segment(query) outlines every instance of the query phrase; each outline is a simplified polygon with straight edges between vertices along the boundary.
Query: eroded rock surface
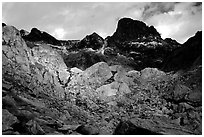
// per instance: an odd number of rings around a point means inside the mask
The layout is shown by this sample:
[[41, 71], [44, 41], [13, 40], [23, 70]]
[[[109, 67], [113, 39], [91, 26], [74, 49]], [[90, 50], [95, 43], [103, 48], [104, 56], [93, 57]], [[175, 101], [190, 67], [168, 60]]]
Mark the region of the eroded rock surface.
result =
[[[68, 66], [63, 57], [63, 54], [70, 54], [64, 48], [59, 46], [45, 43], [26, 43], [17, 29], [11, 26], [3, 26], [2, 29], [2, 122], [2, 134], [51, 135], [94, 135], [101, 134], [105, 135], [116, 134], [162, 134], [173, 135], [202, 134], [202, 76], [201, 78], [202, 69], [202, 65], [196, 65], [188, 70], [184, 70], [174, 73], [172, 72], [166, 73], [157, 68], [146, 68], [139, 70], [134, 70], [133, 68], [113, 62], [106, 62], [99, 60], [85, 67]], [[137, 36], [144, 32], [132, 32]], [[144, 30], [149, 27], [141, 25]], [[123, 55], [119, 55], [120, 59], [124, 59]], [[151, 34], [156, 33], [153, 28]], [[132, 35], [127, 38], [132, 40]]]

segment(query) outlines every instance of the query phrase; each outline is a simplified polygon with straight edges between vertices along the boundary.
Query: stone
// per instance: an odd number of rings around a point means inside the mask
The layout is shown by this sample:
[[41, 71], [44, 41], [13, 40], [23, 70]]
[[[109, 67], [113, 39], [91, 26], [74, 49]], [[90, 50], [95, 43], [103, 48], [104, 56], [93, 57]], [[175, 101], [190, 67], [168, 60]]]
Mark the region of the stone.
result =
[[162, 76], [166, 75], [165, 72], [161, 71], [156, 68], [146, 68], [142, 70], [141, 71], [141, 79], [147, 80], [151, 80], [156, 79]]
[[187, 98], [186, 97], [190, 92], [192, 92], [191, 89], [184, 85], [178, 84], [175, 86], [175, 88], [173, 92], [173, 99], [177, 101]]
[[68, 71], [64, 70], [65, 71], [61, 71], [57, 72], [59, 73], [59, 78], [62, 83], [62, 84], [66, 84], [67, 83], [70, 76], [70, 73]]
[[13, 129], [12, 126], [13, 124], [18, 122], [18, 121], [17, 117], [12, 114], [7, 110], [6, 109], [2, 109], [2, 131], [10, 130]]
[[57, 129], [60, 131], [64, 131], [73, 130], [73, 131], [77, 129], [80, 125], [64, 125], [61, 127]]
[[113, 84], [115, 83], [111, 83], [111, 84], [104, 85], [96, 89], [96, 91], [99, 95], [100, 96], [104, 97], [108, 97], [116, 95], [118, 91], [116, 88], [113, 88]]
[[114, 65], [109, 67], [111, 71], [116, 72], [122, 67], [119, 65]]
[[117, 95], [118, 96], [123, 96], [125, 94], [131, 93], [131, 91], [126, 83], [122, 82], [123, 83], [117, 82], [112, 82], [112, 83], [105, 85], [102, 86], [96, 89], [97, 96], [101, 97], [100, 98], [100, 99], [105, 100], [109, 97], [113, 97]]
[[108, 64], [104, 62], [99, 62], [88, 68], [81, 74], [81, 78], [82, 77], [80, 82], [85, 83], [97, 84], [101, 85], [102, 84], [107, 80], [111, 78], [112, 76], [111, 70], [109, 68]]
[[77, 132], [83, 135], [98, 135], [99, 134], [99, 130], [95, 127], [91, 125], [83, 125], [79, 126], [76, 130]]
[[[198, 103], [200, 106], [202, 103], [202, 92], [200, 91], [195, 92], [197, 91], [195, 91], [191, 91], [193, 92], [190, 92], [187, 98], [187, 100], [189, 100], [191, 102]], [[190, 89], [187, 89], [188, 92]]]
[[84, 72], [82, 70], [76, 67], [74, 67], [69, 70], [73, 73], [74, 73], [78, 74]]
[[116, 129], [115, 129], [113, 134], [116, 135], [160, 135], [159, 133], [155, 132], [152, 131], [138, 126], [135, 126], [132, 122], [128, 121], [121, 121], [116, 127]]

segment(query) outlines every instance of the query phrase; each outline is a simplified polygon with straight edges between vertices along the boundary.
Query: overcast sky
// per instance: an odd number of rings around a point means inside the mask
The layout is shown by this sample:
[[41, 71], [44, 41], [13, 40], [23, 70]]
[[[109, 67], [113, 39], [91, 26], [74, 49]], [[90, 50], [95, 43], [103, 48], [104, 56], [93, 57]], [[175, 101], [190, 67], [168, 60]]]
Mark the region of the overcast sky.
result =
[[164, 38], [169, 37], [175, 39], [181, 43], [185, 42], [188, 38], [194, 35], [198, 30], [202, 30], [202, 3], [135, 3], [115, 3], [117, 2], [109, 3], [98, 3], [100, 2], [92, 3], [31, 3], [2, 3], [2, 21], [8, 25], [12, 25], [20, 29], [24, 29], [30, 32], [30, 30], [34, 27], [47, 32], [55, 37], [59, 39], [82, 39], [88, 34], [95, 32], [102, 36], [104, 38], [107, 36], [111, 35], [115, 32], [118, 20], [123, 17], [131, 17], [131, 18], [143, 21], [148, 25], [153, 25], [161, 35], [163, 39]]

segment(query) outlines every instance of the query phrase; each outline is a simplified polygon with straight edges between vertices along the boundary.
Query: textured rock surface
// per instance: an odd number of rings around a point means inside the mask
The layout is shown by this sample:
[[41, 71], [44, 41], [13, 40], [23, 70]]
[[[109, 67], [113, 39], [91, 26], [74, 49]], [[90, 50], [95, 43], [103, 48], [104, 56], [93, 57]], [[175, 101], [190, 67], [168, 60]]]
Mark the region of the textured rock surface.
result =
[[[147, 68], [135, 70], [127, 65], [127, 58], [120, 53], [112, 57], [105, 56], [107, 63], [92, 58], [93, 62], [89, 64], [82, 64], [90, 60], [84, 60], [78, 68], [65, 65], [65, 56], [74, 52], [67, 51], [65, 47], [61, 47], [56, 45], [47, 44], [47, 42], [25, 42], [16, 28], [11, 26], [3, 26], [2, 29], [2, 123], [2, 134], [45, 135], [78, 135], [82, 134], [87, 135], [92, 135], [101, 134], [105, 135], [116, 134], [165, 134], [170, 135], [202, 134], [202, 65], [196, 63], [187, 70], [166, 73], [156, 68]], [[87, 52], [101, 57], [101, 51], [89, 51]], [[159, 45], [152, 41], [148, 41], [152, 44], [147, 47], [153, 49]], [[143, 53], [139, 53], [134, 52], [134, 55], [143, 56]], [[165, 40], [175, 44], [175, 40]], [[120, 65], [121, 61], [126, 62], [126, 65]], [[143, 32], [138, 31], [136, 35], [143, 34]], [[145, 46], [145, 43], [139, 45]]]

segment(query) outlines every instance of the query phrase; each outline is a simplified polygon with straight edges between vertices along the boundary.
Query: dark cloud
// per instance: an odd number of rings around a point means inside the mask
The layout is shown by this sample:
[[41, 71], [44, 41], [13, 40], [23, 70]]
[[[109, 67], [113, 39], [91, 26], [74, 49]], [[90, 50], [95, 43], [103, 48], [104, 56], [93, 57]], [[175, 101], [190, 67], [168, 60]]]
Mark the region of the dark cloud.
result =
[[159, 14], [168, 13], [169, 11], [173, 11], [176, 3], [173, 3], [169, 2], [171, 3], [165, 2], [166, 3], [157, 2], [153, 2], [149, 4], [144, 7], [143, 15], [143, 19], [145, 20], [155, 15]]

